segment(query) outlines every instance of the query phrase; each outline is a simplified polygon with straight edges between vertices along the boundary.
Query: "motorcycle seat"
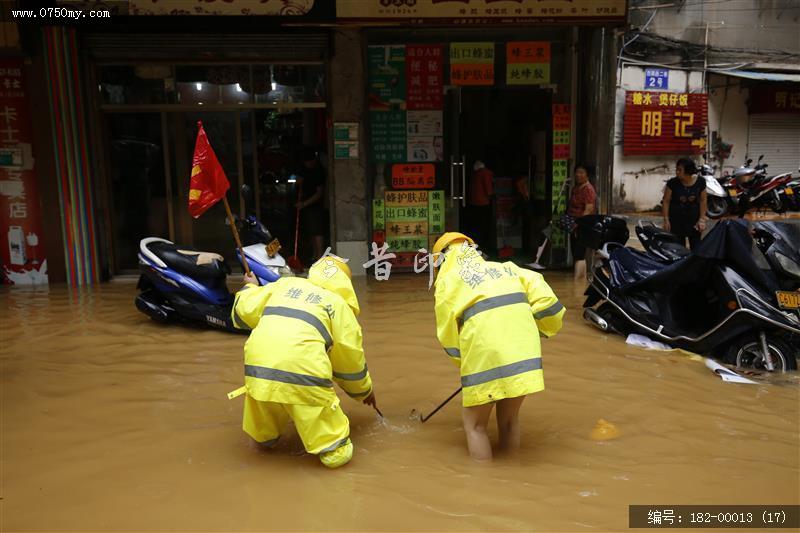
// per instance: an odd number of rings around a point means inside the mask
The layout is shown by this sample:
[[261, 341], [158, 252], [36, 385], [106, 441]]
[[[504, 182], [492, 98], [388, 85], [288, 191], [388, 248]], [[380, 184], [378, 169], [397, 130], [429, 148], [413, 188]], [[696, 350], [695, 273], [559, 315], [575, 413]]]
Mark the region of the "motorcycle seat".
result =
[[213, 279], [225, 278], [230, 272], [229, 266], [216, 254], [200, 251], [190, 247], [179, 246], [167, 241], [160, 240], [147, 243], [147, 249], [169, 267], [180, 273], [194, 278]]
[[677, 260], [682, 258], [690, 254], [690, 250], [681, 244], [672, 242], [663, 242], [660, 247], [664, 254], [668, 256], [672, 260]]

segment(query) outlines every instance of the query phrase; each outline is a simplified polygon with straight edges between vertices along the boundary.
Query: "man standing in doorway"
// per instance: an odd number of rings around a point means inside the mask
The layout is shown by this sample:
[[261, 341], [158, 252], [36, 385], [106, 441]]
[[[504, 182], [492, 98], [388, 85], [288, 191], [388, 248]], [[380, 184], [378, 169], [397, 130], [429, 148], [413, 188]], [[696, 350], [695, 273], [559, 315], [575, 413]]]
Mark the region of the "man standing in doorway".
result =
[[318, 160], [316, 152], [312, 148], [304, 147], [301, 152], [300, 157], [302, 165], [298, 175], [298, 185], [301, 191], [299, 200], [296, 207], [301, 210], [301, 226], [305, 235], [311, 240], [312, 254], [311, 261], [316, 261], [322, 256], [324, 249], [326, 218], [324, 198], [324, 191], [326, 178], [325, 171]]
[[494, 174], [482, 161], [476, 160], [473, 166], [473, 170], [468, 197], [468, 201], [471, 221], [471, 231], [475, 235], [477, 242], [481, 243], [486, 249], [492, 249], [494, 220], [492, 206], [492, 199], [494, 195], [494, 188], [493, 184]]

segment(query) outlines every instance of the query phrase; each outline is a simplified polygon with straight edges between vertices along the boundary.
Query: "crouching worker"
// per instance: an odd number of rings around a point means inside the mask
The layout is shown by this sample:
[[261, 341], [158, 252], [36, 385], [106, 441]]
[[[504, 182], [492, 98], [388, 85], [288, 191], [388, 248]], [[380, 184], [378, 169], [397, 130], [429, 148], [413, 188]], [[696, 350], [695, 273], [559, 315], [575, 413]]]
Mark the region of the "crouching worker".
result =
[[541, 275], [535, 272], [521, 269], [511, 262], [501, 263], [485, 261], [472, 240], [464, 234], [450, 232], [443, 235], [434, 245], [433, 252], [438, 262], [442, 260], [435, 282], [435, 311], [438, 339], [453, 362], [460, 366], [463, 401], [462, 417], [469, 451], [473, 459], [483, 461], [492, 460], [492, 450], [487, 431], [490, 416], [495, 405], [500, 449], [515, 449], [519, 447], [520, 437], [518, 414], [526, 395], [544, 390], [540, 340], [540, 334], [549, 337], [560, 331], [565, 309]]
[[362, 333], [356, 318], [360, 308], [351, 282], [349, 266], [337, 256], [325, 256], [310, 268], [308, 278], [283, 278], [264, 287], [257, 286], [253, 277], [245, 276], [246, 285], [237, 293], [232, 313], [232, 321], [240, 329], [253, 329], [245, 345], [245, 386], [229, 395], [233, 397], [246, 392], [243, 419], [243, 430], [261, 445], [269, 446], [277, 442], [289, 420], [293, 422], [307, 452], [318, 456], [325, 466], [335, 468], [350, 462], [354, 448], [349, 437], [349, 420], [342, 411], [333, 386], [334, 381], [351, 397], [375, 407], [375, 397], [362, 346]]

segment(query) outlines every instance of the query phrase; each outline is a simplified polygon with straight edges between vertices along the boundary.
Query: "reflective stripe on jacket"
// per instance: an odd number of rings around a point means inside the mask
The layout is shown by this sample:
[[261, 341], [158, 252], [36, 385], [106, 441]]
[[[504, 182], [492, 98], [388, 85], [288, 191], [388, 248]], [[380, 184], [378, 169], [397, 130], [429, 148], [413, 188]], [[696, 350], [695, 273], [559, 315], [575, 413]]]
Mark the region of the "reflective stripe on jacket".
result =
[[[361, 399], [371, 393], [372, 385], [362, 346], [362, 333], [352, 308], [340, 295], [311, 281], [301, 278], [283, 278], [264, 287], [248, 285], [237, 293], [232, 313], [235, 326], [253, 328], [245, 346], [245, 384], [248, 394], [257, 400], [289, 404], [327, 406], [336, 405], [338, 400], [333, 387], [334, 381], [351, 397]], [[346, 286], [352, 287], [345, 275]], [[315, 279], [310, 272], [309, 279]]]
[[435, 293], [435, 309], [438, 337], [447, 354], [460, 366], [464, 406], [478, 405], [537, 392], [544, 388], [541, 359], [540, 334], [550, 337], [560, 330], [565, 309], [539, 273], [522, 269], [510, 262], [500, 263], [484, 261], [476, 250], [468, 245], [454, 245], [449, 248], [437, 277]]

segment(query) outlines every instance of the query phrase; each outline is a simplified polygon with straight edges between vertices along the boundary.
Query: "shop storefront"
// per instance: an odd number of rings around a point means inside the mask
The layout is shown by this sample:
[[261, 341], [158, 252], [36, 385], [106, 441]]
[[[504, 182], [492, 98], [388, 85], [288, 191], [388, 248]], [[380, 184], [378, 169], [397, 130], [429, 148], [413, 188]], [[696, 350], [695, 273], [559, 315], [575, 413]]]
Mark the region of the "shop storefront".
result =
[[[466, 2], [461, 8], [439, 5], [432, 12], [427, 1], [405, 9], [376, 9], [360, 19], [366, 25], [383, 18], [401, 25], [399, 29], [367, 28], [363, 34], [367, 92], [366, 121], [372, 240], [397, 255], [394, 265], [411, 267], [420, 248], [429, 250], [443, 231], [459, 231], [482, 236], [481, 248], [504, 257], [529, 255], [536, 249], [543, 226], [566, 209], [567, 180], [575, 164], [595, 165], [593, 150], [608, 149], [611, 141], [577, 129], [598, 123], [586, 92], [601, 93], [608, 65], [592, 51], [598, 27], [579, 29], [580, 24], [624, 22], [625, 2], [572, 2], [557, 9], [534, 2]], [[490, 223], [485, 225], [485, 208], [474, 207], [484, 199], [476, 197], [473, 175], [482, 164], [494, 174], [495, 192]], [[557, 231], [553, 233], [551, 265], [567, 264], [567, 235]], [[582, 139], [575, 142], [579, 130]]]
[[[387, 244], [406, 267], [445, 230], [474, 231], [475, 220], [470, 205], [472, 170], [478, 160], [494, 173], [496, 198], [485, 249], [525, 255], [537, 245], [540, 230], [565, 207], [566, 180], [577, 163], [591, 166], [601, 198], [611, 175], [610, 125], [613, 114], [614, 27], [625, 23], [625, 1], [494, 0], [391, 2], [347, 2], [306, 2], [302, 8], [253, 15], [241, 2], [212, 3], [195, 13], [173, 12], [170, 2], [131, 2], [135, 9], [111, 26], [55, 27], [27, 26], [21, 32], [30, 64], [35, 139], [43, 210], [62, 215], [45, 225], [44, 236], [51, 281], [84, 285], [136, 270], [138, 244], [142, 237], [156, 236], [232, 257], [233, 247], [220, 205], [194, 220], [187, 212], [189, 173], [198, 121], [202, 123], [232, 186], [228, 196], [235, 214], [256, 213], [287, 248], [293, 246], [299, 155], [304, 146], [314, 148], [329, 178], [324, 197], [328, 214], [326, 243], [359, 266], [369, 259], [370, 243]], [[565, 235], [554, 234], [552, 265], [568, 262]], [[246, 208], [237, 190], [246, 183], [255, 191], [254, 201]], [[312, 260], [309, 240], [301, 234], [301, 258]]]
[[750, 154], [754, 159], [763, 155], [771, 173], [797, 172], [800, 167], [800, 83], [791, 84], [783, 83], [762, 83], [750, 88], [748, 102], [749, 123], [748, 132], [748, 148]]
[[[323, 165], [327, 163], [326, 97], [326, 34], [294, 36], [295, 40], [306, 39], [307, 55], [289, 59], [270, 46], [277, 38], [260, 35], [245, 36], [240, 49], [227, 44], [226, 59], [200, 62], [189, 59], [199, 56], [181, 48], [188, 42], [178, 35], [159, 36], [158, 54], [145, 58], [140, 47], [136, 59], [108, 53], [115, 36], [91, 35], [85, 39], [97, 88], [95, 96], [103, 158], [102, 165], [108, 201], [108, 223], [113, 249], [114, 273], [136, 270], [139, 241], [143, 236], [162, 236], [176, 242], [218, 252], [230, 258], [233, 252], [223, 206], [219, 203], [197, 220], [187, 214], [188, 178], [198, 122], [202, 122], [233, 189], [229, 194], [232, 210], [240, 216], [245, 215], [245, 205], [237, 191], [244, 183], [256, 192], [249, 211], [270, 221], [270, 229], [283, 242], [290, 242], [294, 227], [289, 224], [296, 197], [295, 190], [300, 151], [306, 146], [318, 150]], [[209, 50], [207, 41], [202, 42], [202, 50]], [[258, 61], [246, 59], [257, 54]], [[146, 48], [155, 50], [151, 41]]]

